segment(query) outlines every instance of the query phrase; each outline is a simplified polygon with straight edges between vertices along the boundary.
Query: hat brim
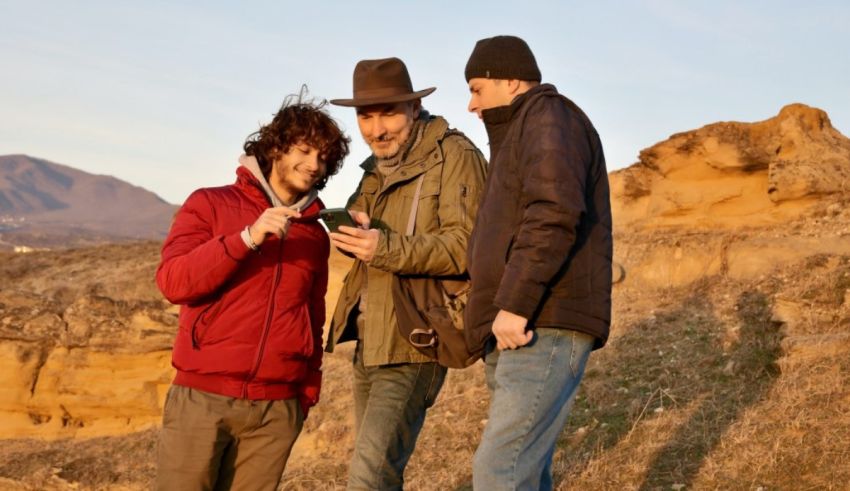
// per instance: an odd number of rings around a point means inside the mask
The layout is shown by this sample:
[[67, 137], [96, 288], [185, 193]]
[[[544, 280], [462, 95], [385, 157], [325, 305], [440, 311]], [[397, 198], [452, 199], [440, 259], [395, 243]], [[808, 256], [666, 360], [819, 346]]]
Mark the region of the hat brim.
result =
[[332, 104], [347, 107], [361, 107], [382, 104], [391, 104], [415, 100], [429, 95], [435, 91], [437, 87], [432, 87], [415, 92], [391, 96], [355, 99], [333, 99], [329, 101]]

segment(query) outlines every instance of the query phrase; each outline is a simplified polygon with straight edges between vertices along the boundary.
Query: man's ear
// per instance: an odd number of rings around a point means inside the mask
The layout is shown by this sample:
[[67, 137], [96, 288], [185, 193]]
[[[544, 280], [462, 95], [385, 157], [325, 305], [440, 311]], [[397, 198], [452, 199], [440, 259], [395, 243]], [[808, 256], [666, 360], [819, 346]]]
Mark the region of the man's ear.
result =
[[418, 119], [420, 114], [422, 105], [421, 104], [421, 98], [416, 100], [411, 103], [413, 104], [412, 109], [413, 119]]
[[508, 93], [512, 96], [518, 95], [522, 85], [520, 80], [514, 79], [507, 79], [507, 87]]

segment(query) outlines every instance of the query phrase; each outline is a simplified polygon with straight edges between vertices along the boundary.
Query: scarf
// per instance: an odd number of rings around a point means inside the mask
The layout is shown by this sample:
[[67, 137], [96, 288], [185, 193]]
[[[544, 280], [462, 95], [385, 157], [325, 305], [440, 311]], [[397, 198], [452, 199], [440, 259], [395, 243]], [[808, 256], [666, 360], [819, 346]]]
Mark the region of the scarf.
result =
[[401, 163], [405, 161], [411, 150], [416, 147], [421, 140], [425, 130], [429, 116], [428, 112], [422, 109], [419, 118], [415, 121], [408, 139], [403, 143], [395, 156], [386, 159], [380, 158], [376, 158], [376, 168], [383, 177], [387, 177], [400, 167]]

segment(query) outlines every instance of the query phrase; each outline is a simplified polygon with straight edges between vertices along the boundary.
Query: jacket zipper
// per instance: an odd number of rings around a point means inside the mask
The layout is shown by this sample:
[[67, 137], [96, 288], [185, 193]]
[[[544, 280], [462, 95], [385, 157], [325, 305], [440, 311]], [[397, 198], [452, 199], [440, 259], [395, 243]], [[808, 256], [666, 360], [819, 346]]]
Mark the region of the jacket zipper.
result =
[[461, 199], [460, 200], [461, 223], [465, 228], [467, 221], [467, 210], [466, 201], [468, 193], [468, 187], [464, 184], [461, 185], [460, 195]]
[[248, 385], [255, 377], [259, 369], [263, 357], [264, 349], [270, 330], [271, 322], [273, 317], [274, 305], [275, 301], [274, 294], [280, 281], [282, 266], [282, 255], [284, 242], [283, 237], [280, 242], [274, 280], [272, 284], [267, 311], [266, 321], [261, 338], [257, 353], [256, 352], [253, 368], [243, 383], [242, 390], [242, 399], [248, 399]]

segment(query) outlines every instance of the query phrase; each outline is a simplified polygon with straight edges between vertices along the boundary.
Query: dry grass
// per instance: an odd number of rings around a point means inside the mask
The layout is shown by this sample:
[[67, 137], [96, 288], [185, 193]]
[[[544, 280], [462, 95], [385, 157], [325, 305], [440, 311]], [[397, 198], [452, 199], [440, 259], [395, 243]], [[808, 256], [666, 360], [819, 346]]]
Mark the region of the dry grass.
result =
[[[850, 328], [843, 278], [850, 277], [850, 261], [846, 258], [826, 258], [822, 263], [793, 265], [773, 277], [752, 282], [735, 282], [716, 276], [688, 288], [652, 293], [648, 303], [647, 292], [624, 289], [616, 292], [615, 304], [619, 307], [611, 345], [593, 355], [575, 409], [556, 453], [554, 470], [559, 489], [757, 489], [837, 488], [850, 477], [850, 464], [838, 464], [847, 460], [846, 434], [850, 400], [846, 385], [850, 341], [819, 342]], [[471, 459], [486, 416], [487, 396], [481, 364], [464, 371], [453, 371], [428, 419], [406, 474], [408, 490], [471, 489]], [[350, 410], [342, 400], [331, 400], [310, 424], [325, 434], [314, 443], [321, 452], [303, 454], [288, 467], [284, 489], [342, 489], [351, 445]], [[810, 321], [789, 325], [774, 320], [773, 308], [776, 297], [798, 297], [809, 291], [804, 317]], [[350, 352], [335, 362], [327, 380], [348, 381]], [[802, 345], [791, 343], [802, 335], [812, 343]], [[346, 384], [333, 397], [348, 398]], [[654, 311], [638, 309], [639, 305], [654, 305]], [[828, 311], [830, 322], [823, 322]]]
[[[451, 370], [437, 402], [429, 411], [425, 425], [405, 474], [406, 489], [414, 490], [471, 488], [471, 466], [472, 456], [487, 416], [488, 395], [484, 384], [483, 365], [479, 363], [465, 371]], [[353, 412], [350, 382], [351, 345], [345, 346], [326, 358], [325, 379], [321, 404], [312, 411], [287, 467], [281, 489], [285, 490], [344, 489], [353, 441]]]
[[[564, 489], [667, 489], [676, 484], [690, 485], [701, 465], [742, 410], [759, 400], [777, 375], [775, 362], [779, 352], [778, 328], [771, 321], [765, 293], [745, 292], [732, 302], [704, 283], [679, 302], [626, 326], [610, 346], [592, 358], [567, 434], [563, 455], [554, 468]], [[681, 292], [670, 292], [669, 298], [681, 298]], [[727, 310], [735, 313], [726, 322]]]
[[[850, 257], [825, 256], [786, 266], [770, 277], [740, 283], [718, 275], [686, 288], [663, 291], [645, 291], [623, 284], [615, 292], [615, 322], [609, 346], [592, 356], [573, 414], [556, 451], [554, 470], [558, 489], [845, 489], [850, 474]], [[151, 432], [122, 437], [60, 442], [0, 441], [0, 479], [0, 488], [12, 482], [26, 484], [25, 489], [147, 489], [152, 481], [155, 434]], [[407, 490], [467, 490], [471, 488], [471, 460], [487, 415], [488, 398], [481, 363], [462, 371], [452, 371], [434, 408], [430, 412], [406, 474]], [[312, 411], [285, 473], [281, 490], [344, 489], [353, 439], [350, 376], [351, 346], [344, 346], [326, 358], [322, 403]], [[331, 284], [339, 284], [347, 262], [336, 256]]]

